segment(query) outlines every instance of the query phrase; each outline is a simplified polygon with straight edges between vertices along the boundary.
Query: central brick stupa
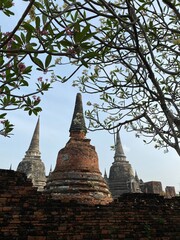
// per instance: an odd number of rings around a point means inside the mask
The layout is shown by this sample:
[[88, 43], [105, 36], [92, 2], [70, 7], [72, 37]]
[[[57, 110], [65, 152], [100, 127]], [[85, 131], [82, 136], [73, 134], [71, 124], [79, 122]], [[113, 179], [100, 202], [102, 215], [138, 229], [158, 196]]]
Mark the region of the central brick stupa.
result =
[[69, 130], [70, 134], [70, 138], [65, 147], [59, 151], [57, 158], [56, 166], [54, 170], [48, 178], [46, 187], [46, 191], [50, 192], [54, 198], [57, 198], [63, 201], [75, 200], [78, 202], [90, 204], [107, 204], [111, 202], [112, 198], [108, 186], [106, 182], [102, 176], [99, 169], [98, 158], [95, 147], [90, 144], [90, 139], [85, 138], [87, 132], [83, 113], [82, 98], [79, 92], [76, 97], [75, 107], [71, 125]]

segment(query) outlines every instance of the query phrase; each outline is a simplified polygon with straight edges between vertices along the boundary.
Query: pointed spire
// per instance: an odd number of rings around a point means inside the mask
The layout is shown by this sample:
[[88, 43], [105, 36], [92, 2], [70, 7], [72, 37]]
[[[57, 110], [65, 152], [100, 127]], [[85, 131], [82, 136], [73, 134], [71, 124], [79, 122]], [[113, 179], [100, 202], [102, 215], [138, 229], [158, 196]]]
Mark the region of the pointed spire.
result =
[[139, 178], [136, 170], [135, 173], [135, 179], [138, 183], [139, 182]]
[[39, 133], [40, 121], [39, 117], [33, 134], [33, 135], [29, 148], [26, 152], [25, 156], [22, 161], [18, 164], [17, 171], [25, 173], [27, 177], [31, 179], [33, 184], [33, 186], [37, 187], [38, 192], [39, 191], [43, 191], [46, 183], [45, 167], [44, 164], [41, 159], [41, 155], [39, 149]]
[[117, 131], [116, 136], [115, 152], [115, 153], [114, 157], [115, 161], [124, 161], [126, 160], [126, 156], [125, 156], [121, 142], [120, 137], [119, 131]]
[[106, 170], [105, 168], [104, 177], [105, 180], [108, 184], [108, 179], [106, 171]]
[[40, 123], [40, 119], [39, 117], [33, 134], [33, 135], [28, 151], [25, 153], [30, 154], [32, 153], [36, 155], [40, 155], [39, 146], [39, 133]]
[[51, 175], [52, 171], [52, 164], [51, 164], [49, 172], [49, 177]]
[[104, 177], [105, 178], [107, 178], [107, 175], [106, 170], [105, 168]]
[[86, 134], [87, 130], [86, 129], [84, 117], [83, 111], [82, 98], [82, 97], [80, 93], [77, 93], [76, 98], [75, 106], [72, 120], [69, 132], [70, 132], [70, 136], [72, 137], [73, 133], [76, 133], [76, 135], [77, 137], [77, 133], [82, 133]]

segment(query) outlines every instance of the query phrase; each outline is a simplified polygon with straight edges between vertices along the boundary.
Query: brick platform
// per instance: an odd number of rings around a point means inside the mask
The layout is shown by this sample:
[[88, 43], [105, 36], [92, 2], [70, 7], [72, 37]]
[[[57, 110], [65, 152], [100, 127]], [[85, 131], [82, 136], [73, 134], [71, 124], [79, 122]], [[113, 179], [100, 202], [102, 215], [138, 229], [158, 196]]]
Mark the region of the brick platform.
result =
[[32, 186], [31, 182], [23, 174], [9, 170], [0, 170], [0, 240], [90, 240], [117, 240], [121, 239], [132, 240], [180, 240], [180, 198], [165, 199], [161, 196], [153, 194], [129, 194], [121, 196], [118, 200], [106, 205], [93, 205], [79, 204], [74, 201], [67, 202], [66, 200], [62, 201], [52, 199], [50, 194], [46, 193], [38, 192]]

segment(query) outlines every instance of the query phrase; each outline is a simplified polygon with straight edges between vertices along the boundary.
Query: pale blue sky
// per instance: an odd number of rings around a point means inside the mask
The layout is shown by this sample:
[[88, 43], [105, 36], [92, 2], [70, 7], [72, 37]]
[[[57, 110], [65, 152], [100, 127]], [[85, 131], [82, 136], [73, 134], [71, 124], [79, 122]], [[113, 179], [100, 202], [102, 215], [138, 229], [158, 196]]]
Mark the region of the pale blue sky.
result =
[[[45, 165], [47, 174], [48, 173], [51, 165], [54, 168], [58, 151], [64, 147], [69, 138], [69, 129], [71, 122], [76, 94], [79, 90], [71, 86], [72, 81], [64, 84], [55, 84], [53, 88], [42, 97], [41, 105], [44, 109], [40, 115], [40, 148], [42, 159]], [[161, 181], [164, 189], [167, 186], [175, 186], [176, 192], [180, 191], [180, 176], [179, 172], [180, 168], [180, 158], [173, 149], [164, 155], [163, 150], [158, 150], [154, 149], [153, 145], [145, 145], [141, 139], [135, 138], [133, 133], [128, 133], [124, 131], [121, 134], [121, 139], [126, 156], [128, 161], [132, 164], [133, 170], [138, 172], [139, 178], [143, 178], [143, 181]], [[12, 169], [16, 170], [18, 164], [22, 159], [29, 146], [34, 129], [38, 118], [34, 116], [29, 117], [25, 112], [18, 110], [19, 111], [9, 112], [9, 118], [15, 126], [14, 135], [9, 138], [0, 137], [0, 168], [4, 169], [8, 169], [12, 163]], [[86, 137], [91, 139], [91, 144], [95, 146], [99, 157], [99, 163], [100, 169], [103, 175], [105, 168], [109, 173], [109, 169], [113, 161], [114, 152], [110, 150], [110, 146], [114, 144], [112, 135], [105, 131], [101, 131], [97, 132], [89, 132]], [[86, 102], [95, 98], [95, 95], [86, 95], [82, 94], [83, 100], [84, 110], [88, 109], [87, 108]], [[10, 32], [11, 24], [9, 21], [5, 22], [0, 13], [0, 21], [2, 24], [2, 18], [4, 24], [2, 30], [9, 28]], [[14, 0], [16, 8], [20, 9], [22, 0]], [[35, 72], [31, 80], [40, 76]], [[55, 71], [63, 71], [60, 68]], [[63, 70], [69, 71], [68, 67]], [[19, 10], [17, 14], [21, 14]]]

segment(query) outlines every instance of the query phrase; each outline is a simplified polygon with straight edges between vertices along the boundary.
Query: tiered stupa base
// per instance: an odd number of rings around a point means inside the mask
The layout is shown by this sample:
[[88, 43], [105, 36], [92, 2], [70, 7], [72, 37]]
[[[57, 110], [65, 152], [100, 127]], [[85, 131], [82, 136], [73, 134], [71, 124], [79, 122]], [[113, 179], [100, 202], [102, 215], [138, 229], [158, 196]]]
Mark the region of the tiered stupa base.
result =
[[53, 174], [48, 178], [48, 182], [46, 186], [47, 191], [51, 193], [53, 197], [54, 198], [59, 199], [65, 202], [68, 202], [73, 200], [80, 203], [89, 204], [98, 204], [105, 205], [111, 202], [112, 202], [111, 194], [110, 193], [106, 183], [104, 179], [101, 175], [100, 173], [84, 172], [79, 172], [75, 171], [69, 172], [62, 172], [56, 171], [58, 172], [53, 172]]

